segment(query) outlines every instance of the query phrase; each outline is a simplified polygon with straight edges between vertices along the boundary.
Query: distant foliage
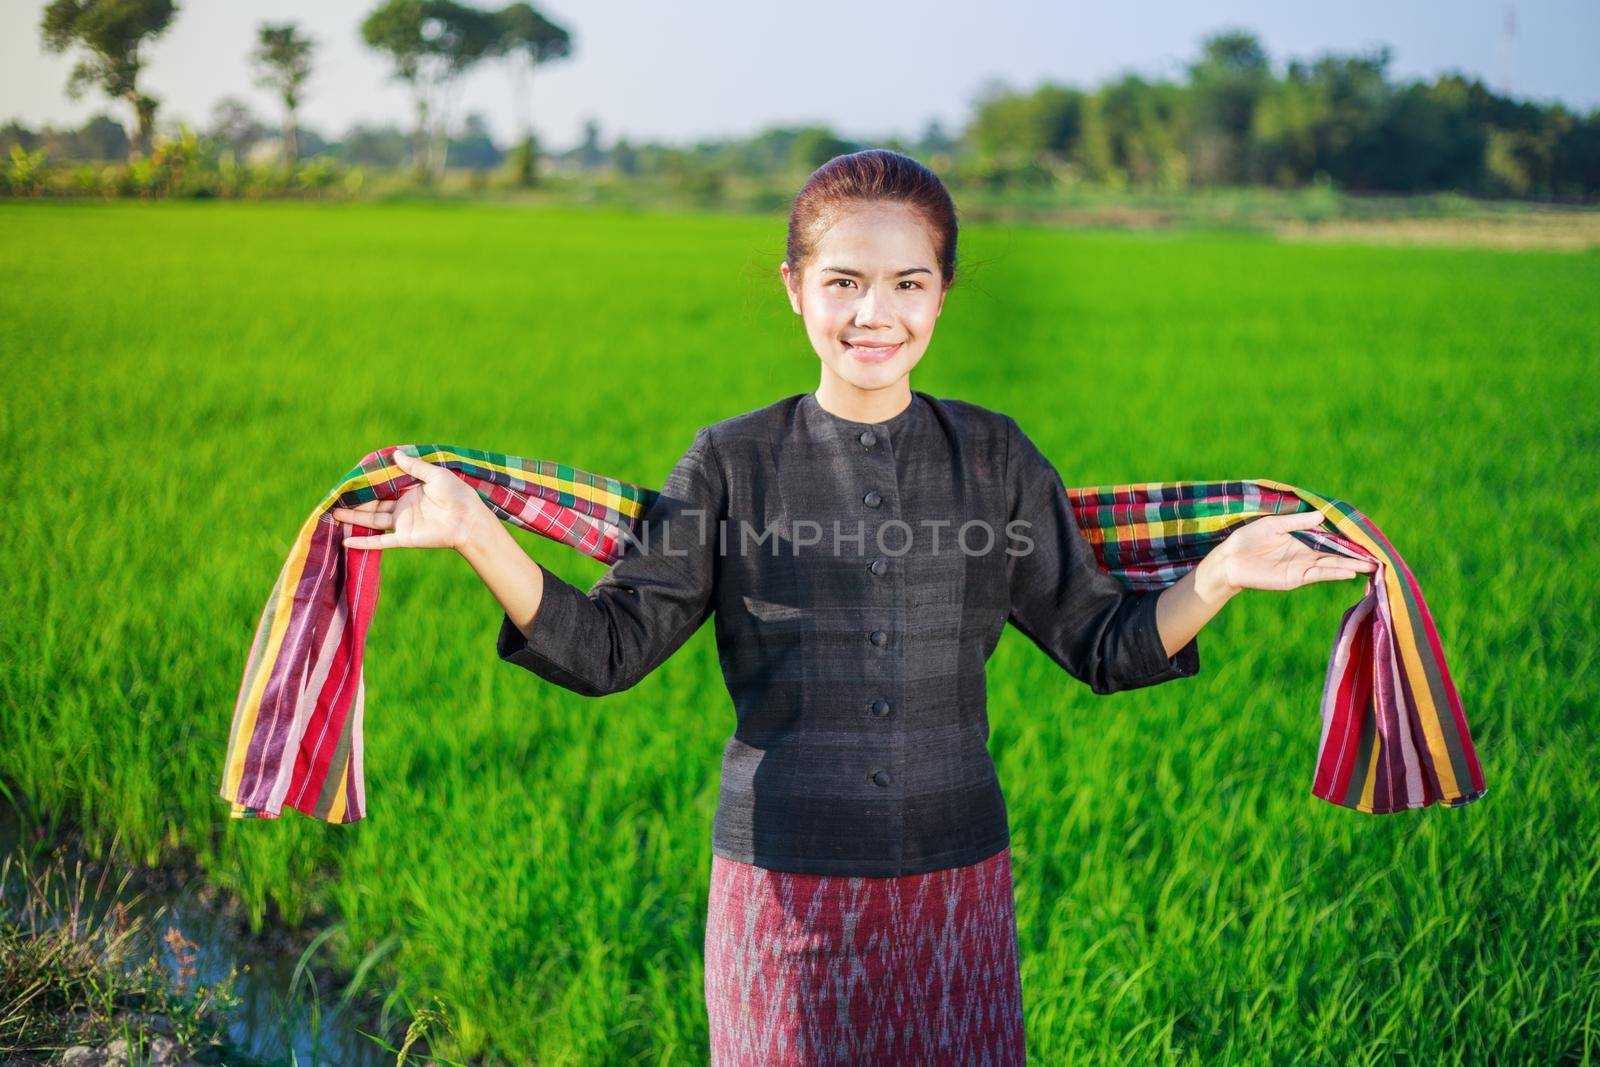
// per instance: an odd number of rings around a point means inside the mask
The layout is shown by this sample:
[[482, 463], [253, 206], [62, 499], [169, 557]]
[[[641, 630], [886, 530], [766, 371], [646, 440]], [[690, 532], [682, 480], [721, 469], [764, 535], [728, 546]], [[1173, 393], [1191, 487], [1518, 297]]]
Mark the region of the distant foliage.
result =
[[127, 102], [135, 117], [135, 135], [130, 142], [130, 160], [147, 150], [159, 102], [140, 88], [139, 79], [145, 63], [140, 51], [146, 42], [164, 34], [177, 10], [172, 0], [53, 0], [44, 9], [40, 29], [46, 51], [62, 53], [75, 49], [81, 57], [72, 71], [67, 87], [69, 95], [76, 98], [87, 88], [97, 88], [114, 100]]
[[[1209, 196], [1362, 194], [1429, 195], [1580, 203], [1600, 200], [1600, 109], [1579, 115], [1561, 105], [1514, 100], [1458, 73], [1407, 83], [1390, 78], [1388, 48], [1352, 56], [1329, 53], [1276, 68], [1255, 36], [1235, 30], [1208, 37], [1179, 81], [1127, 74], [1090, 89], [1048, 83], [1021, 90], [994, 81], [980, 88], [965, 127], [948, 132], [934, 120], [916, 137], [847, 138], [822, 125], [768, 127], [748, 137], [669, 144], [603, 138], [598, 122], [586, 119], [580, 141], [560, 151], [542, 147], [533, 135], [525, 85], [535, 68], [572, 54], [571, 36], [522, 3], [488, 13], [445, 0], [384, 0], [362, 24], [362, 35], [412, 91], [415, 117], [410, 129], [357, 124], [336, 140], [299, 126], [296, 112], [310, 45], [289, 26], [262, 28], [257, 57], [265, 75], [277, 73], [284, 109], [282, 123], [269, 126], [236, 97], [221, 99], [182, 180], [166, 180], [161, 162], [102, 169], [85, 165], [126, 157], [137, 138], [104, 114], [77, 130], [30, 130], [14, 122], [0, 129], [0, 192], [16, 195], [367, 195], [443, 188], [447, 169], [458, 192], [543, 185], [621, 202], [665, 196], [710, 205], [738, 202], [767, 211], [786, 208], [797, 182], [827, 159], [865, 147], [885, 147], [913, 154], [935, 169], [956, 190], [1019, 203], [1129, 191], [1158, 198], [1206, 189]], [[452, 124], [448, 114], [459, 75], [484, 60], [504, 61], [519, 82], [517, 142], [498, 146], [481, 114]], [[186, 134], [170, 129], [168, 145]]]
[[267, 163], [242, 158], [225, 139], [201, 134], [184, 125], [173, 135], [157, 134], [150, 152], [127, 162], [64, 161], [51, 165], [46, 147], [26, 148], [23, 140], [6, 136], [11, 130], [0, 131], [0, 146], [7, 154], [0, 162], [0, 194], [15, 196], [64, 196], [226, 198], [350, 195], [360, 192], [365, 178], [360, 168], [347, 169], [328, 157], [316, 157], [289, 166], [278, 161], [276, 150]]
[[1089, 91], [1048, 84], [1024, 92], [993, 85], [980, 96], [958, 160], [959, 169], [1007, 186], [1084, 183], [1168, 190], [1190, 187], [1256, 185], [1296, 188], [1328, 182], [1346, 191], [1408, 193], [1449, 191], [1468, 195], [1582, 199], [1600, 194], [1600, 109], [1581, 116], [1559, 104], [1541, 105], [1500, 97], [1477, 80], [1449, 73], [1429, 83], [1391, 81], [1387, 47], [1362, 55], [1326, 54], [1308, 62], [1295, 60], [1278, 74], [1254, 35], [1236, 31], [1208, 37], [1183, 82], [1149, 81], [1131, 75]]
[[294, 23], [277, 24], [263, 23], [258, 28], [257, 46], [250, 56], [257, 70], [256, 84], [273, 92], [282, 103], [285, 115], [281, 140], [281, 151], [284, 164], [291, 167], [297, 162], [299, 153], [298, 112], [306, 83], [312, 72], [312, 59], [316, 42], [302, 34]]

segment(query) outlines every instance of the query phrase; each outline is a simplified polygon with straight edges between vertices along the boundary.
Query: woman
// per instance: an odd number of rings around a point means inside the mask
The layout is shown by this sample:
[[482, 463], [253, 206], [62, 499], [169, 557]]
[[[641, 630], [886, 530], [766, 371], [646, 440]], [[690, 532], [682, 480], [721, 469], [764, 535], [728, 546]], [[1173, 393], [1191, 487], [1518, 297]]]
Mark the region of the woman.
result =
[[739, 722], [725, 749], [713, 847], [705, 984], [714, 1063], [1023, 1063], [1025, 1056], [1006, 808], [987, 748], [984, 666], [1009, 620], [1068, 672], [1102, 695], [1196, 674], [1198, 632], [1241, 588], [1281, 589], [1368, 572], [1374, 564], [1312, 550], [1289, 535], [1321, 521], [1316, 511], [1265, 517], [1241, 526], [1181, 580], [1163, 590], [1133, 592], [1100, 568], [1074, 520], [1061, 477], [1012, 418], [961, 400], [933, 397], [909, 387], [954, 279], [957, 223], [949, 192], [928, 169], [900, 153], [875, 150], [837, 157], [812, 174], [794, 202], [781, 278], [822, 364], [818, 388], [700, 428], [620, 559], [585, 594], [530, 558], [469, 486], [446, 471], [396, 451], [394, 461], [423, 483], [394, 500], [334, 510], [334, 518], [386, 532], [346, 540], [353, 547], [443, 547], [461, 552], [503, 605], [499, 656], [583, 695], [612, 694], [635, 685], [714, 614], [720, 663]]

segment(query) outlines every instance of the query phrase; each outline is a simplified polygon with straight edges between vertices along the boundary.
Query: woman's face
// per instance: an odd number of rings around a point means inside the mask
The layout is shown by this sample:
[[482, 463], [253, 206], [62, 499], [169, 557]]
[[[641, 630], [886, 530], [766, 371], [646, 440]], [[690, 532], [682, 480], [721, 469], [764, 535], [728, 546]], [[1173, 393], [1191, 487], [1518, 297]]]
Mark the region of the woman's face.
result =
[[780, 268], [793, 309], [803, 317], [809, 338], [824, 366], [824, 378], [832, 374], [848, 386], [868, 392], [899, 383], [920, 360], [930, 340], [947, 291], [940, 273], [930, 228], [911, 208], [899, 202], [860, 203], [846, 210], [822, 235], [802, 276], [797, 276], [786, 260]]

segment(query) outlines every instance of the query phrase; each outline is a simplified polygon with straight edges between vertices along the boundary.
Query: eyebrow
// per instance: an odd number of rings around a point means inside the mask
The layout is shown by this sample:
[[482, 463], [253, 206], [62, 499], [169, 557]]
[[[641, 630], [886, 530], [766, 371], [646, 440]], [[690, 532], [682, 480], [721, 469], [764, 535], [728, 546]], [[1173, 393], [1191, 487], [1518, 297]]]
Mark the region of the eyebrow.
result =
[[[834, 272], [857, 277], [864, 277], [864, 273], [850, 268], [834, 266], [824, 268], [825, 272]], [[913, 267], [898, 271], [894, 277], [902, 277], [913, 274], [921, 273], [930, 275], [934, 272], [924, 267]]]

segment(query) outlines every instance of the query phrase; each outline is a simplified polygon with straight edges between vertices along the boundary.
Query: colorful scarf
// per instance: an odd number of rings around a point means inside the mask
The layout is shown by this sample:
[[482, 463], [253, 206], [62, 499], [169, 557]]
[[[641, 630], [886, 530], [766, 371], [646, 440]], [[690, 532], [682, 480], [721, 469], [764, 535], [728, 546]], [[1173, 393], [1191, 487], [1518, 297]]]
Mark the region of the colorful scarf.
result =
[[[1075, 516], [1102, 568], [1135, 590], [1161, 589], [1180, 579], [1237, 526], [1262, 516], [1317, 509], [1324, 524], [1290, 534], [1314, 548], [1378, 562], [1363, 599], [1345, 612], [1331, 653], [1321, 701], [1322, 728], [1312, 794], [1338, 805], [1377, 815], [1440, 803], [1454, 808], [1481, 797], [1486, 790], [1470, 733], [1420, 586], [1378, 527], [1352, 506], [1284, 483], [1260, 480], [1151, 482], [1068, 489]], [[327, 513], [376, 499], [393, 500], [418, 482], [389, 460], [393, 447], [370, 453], [329, 492], [302, 525], [257, 625], [234, 711], [221, 792], [235, 818], [276, 818], [286, 806], [331, 823], [350, 823], [365, 816], [362, 728], [364, 697], [362, 659], [366, 633], [377, 602], [382, 551], [343, 548], [344, 526]], [[603, 563], [614, 563], [659, 492], [549, 461], [443, 445], [405, 447], [405, 451], [453, 472], [474, 488], [501, 520], [563, 543]]]

